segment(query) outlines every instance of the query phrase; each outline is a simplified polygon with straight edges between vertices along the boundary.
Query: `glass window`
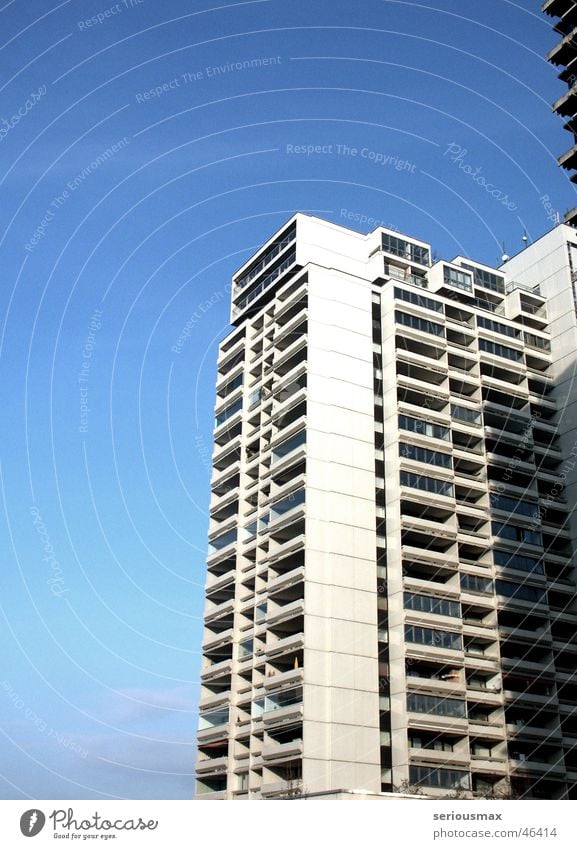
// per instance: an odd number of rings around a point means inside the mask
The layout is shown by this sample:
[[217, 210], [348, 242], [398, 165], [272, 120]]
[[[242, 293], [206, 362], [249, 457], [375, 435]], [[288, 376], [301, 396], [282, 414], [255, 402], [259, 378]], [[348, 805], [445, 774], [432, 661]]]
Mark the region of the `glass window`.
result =
[[536, 603], [545, 603], [546, 599], [545, 591], [541, 588], [526, 584], [518, 584], [510, 581], [496, 580], [496, 590], [497, 594], [513, 598]]
[[249, 395], [248, 402], [248, 409], [251, 410], [260, 403], [262, 391], [260, 387], [254, 391]]
[[537, 503], [525, 501], [491, 492], [490, 497], [490, 503], [492, 508], [501, 510], [533, 518], [538, 518], [541, 514]]
[[412, 291], [402, 289], [399, 287], [394, 287], [394, 294], [395, 298], [441, 313], [443, 312], [443, 305], [442, 303]]
[[498, 549], [494, 549], [494, 560], [495, 564], [507, 568], [527, 572], [534, 572], [538, 574], [544, 574], [545, 572], [542, 562], [535, 558], [519, 554], [514, 554]]
[[259, 622], [265, 619], [267, 614], [267, 600], [258, 604], [255, 609], [255, 622]]
[[272, 453], [272, 463], [277, 462], [297, 448], [300, 447], [306, 443], [306, 430], [301, 430], [286, 440], [274, 447]]
[[493, 582], [491, 579], [466, 573], [461, 573], [460, 580], [462, 590], [477, 593], [493, 593]]
[[482, 328], [514, 338], [518, 338], [520, 334], [520, 330], [516, 328], [487, 318], [483, 316], [477, 316], [477, 324], [479, 328]]
[[253, 700], [252, 704], [251, 715], [253, 717], [259, 717], [263, 714], [264, 710], [265, 701], [264, 697], [259, 699]]
[[254, 278], [258, 276], [267, 264], [296, 238], [296, 223], [288, 228], [281, 236], [278, 241], [274, 242], [255, 264], [241, 277], [236, 280], [236, 286], [237, 290], [245, 288]]
[[386, 233], [382, 233], [382, 249], [386, 252], [422, 265], [430, 265], [430, 255], [428, 249], [391, 235]]
[[503, 294], [505, 293], [505, 285], [504, 278], [498, 274], [463, 263], [462, 262], [462, 267], [473, 273], [475, 285], [487, 289]]
[[242, 409], [243, 403], [242, 398], [235, 402], [224, 409], [216, 418], [216, 427], [220, 426], [237, 412]]
[[300, 506], [305, 503], [305, 489], [299, 489], [272, 505], [270, 511], [270, 516], [271, 520], [278, 518], [296, 507]]
[[458, 617], [461, 615], [460, 604], [456, 601], [429, 596], [405, 592], [404, 597], [404, 607], [407, 609], [447, 616]]
[[401, 485], [451, 497], [454, 495], [454, 488], [452, 483], [450, 482], [415, 474], [411, 472], [401, 471], [400, 476], [400, 481]]
[[226, 395], [230, 394], [237, 388], [243, 384], [243, 380], [244, 376], [243, 371], [234, 378], [231, 381], [227, 382], [223, 389], [223, 394]]
[[237, 530], [233, 529], [213, 539], [209, 544], [209, 554], [214, 553], [237, 541]]
[[470, 789], [470, 776], [468, 772], [460, 770], [438, 768], [433, 768], [426, 766], [410, 765], [409, 770], [409, 780], [411, 784], [447, 789], [453, 789], [460, 788], [466, 790]]
[[449, 740], [437, 737], [431, 738], [417, 734], [409, 733], [409, 745], [413, 748], [421, 748], [439, 751], [453, 751], [454, 749], [453, 744]]
[[410, 692], [407, 695], [407, 710], [413, 712], [445, 716], [450, 716], [458, 718], [465, 717], [465, 701], [451, 698], [447, 698]]
[[301, 703], [303, 699], [303, 692], [302, 687], [298, 687], [272, 694], [266, 696], [264, 702], [264, 712], [277, 710], [292, 705]]
[[445, 440], [450, 440], [450, 428], [439, 425], [423, 420], [399, 414], [398, 421], [400, 429], [421, 434], [427, 436]]
[[534, 348], [550, 352], [551, 348], [550, 340], [528, 332], [524, 332], [524, 340], [526, 344]]
[[253, 652], [253, 647], [254, 643], [253, 639], [249, 639], [242, 641], [239, 645], [239, 659], [242, 660], [246, 659], [252, 656]]
[[471, 274], [463, 271], [459, 271], [444, 264], [443, 271], [444, 283], [456, 288], [458, 288], [468, 292], [472, 292], [473, 286]]
[[507, 523], [492, 522], [492, 532], [494, 536], [518, 542], [524, 542], [529, 544], [538, 546], [542, 545], [542, 538], [541, 533], [521, 526], [512, 525]]
[[291, 253], [283, 260], [281, 264], [269, 273], [261, 282], [257, 284], [255, 288], [242, 298], [235, 304], [235, 313], [237, 314], [250, 304], [276, 280], [291, 266], [296, 262], [296, 252], [291, 250]]
[[440, 452], [435, 452], [423, 447], [403, 442], [399, 442], [399, 450], [400, 456], [409, 459], [446, 468], [451, 468], [452, 464], [452, 460], [451, 455]]
[[229, 706], [204, 714], [199, 715], [199, 722], [198, 729], [202, 730], [228, 723], [229, 719]]
[[424, 645], [435, 646], [441, 648], [453, 650], [462, 650], [462, 636], [458, 633], [438, 630], [417, 626], [405, 625], [405, 638], [406, 642], [414, 643]]
[[439, 336], [444, 336], [444, 329], [443, 325], [432, 321], [405, 313], [395, 309], [395, 321], [399, 324], [424, 332]]
[[451, 407], [451, 414], [453, 418], [463, 421], [477, 424], [481, 422], [481, 414], [479, 411], [458, 405], [452, 404]]
[[522, 352], [518, 350], [486, 339], [480, 338], [479, 341], [479, 350], [514, 361], [520, 361], [522, 358]]

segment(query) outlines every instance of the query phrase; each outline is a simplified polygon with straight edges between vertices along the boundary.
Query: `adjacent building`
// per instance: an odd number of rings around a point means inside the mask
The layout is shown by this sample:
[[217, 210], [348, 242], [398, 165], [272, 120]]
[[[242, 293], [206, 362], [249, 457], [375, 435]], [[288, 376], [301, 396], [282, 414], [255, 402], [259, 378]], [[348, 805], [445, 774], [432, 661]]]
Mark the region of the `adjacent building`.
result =
[[[570, 177], [571, 182], [577, 182], [577, 104], [577, 4], [571, 0], [547, 0], [543, 3], [542, 11], [557, 19], [553, 29], [560, 37], [560, 41], [548, 52], [547, 59], [559, 69], [559, 79], [567, 85], [567, 91], [558, 98], [553, 105], [553, 110], [564, 119], [564, 126], [571, 134], [571, 147], [559, 157], [558, 161], [561, 166], [572, 173]], [[577, 225], [577, 206], [566, 213], [565, 222], [574, 226]]]
[[391, 793], [487, 797], [574, 798], [577, 775], [577, 686], [572, 676], [577, 658], [574, 550], [577, 529], [574, 519], [577, 412], [574, 375], [577, 346], [577, 240], [574, 229], [562, 224], [498, 270], [464, 257], [433, 262], [428, 243], [382, 228], [365, 235], [308, 215], [296, 214], [233, 276], [231, 330], [219, 351], [196, 789], [196, 799], [354, 798], [387, 799]]

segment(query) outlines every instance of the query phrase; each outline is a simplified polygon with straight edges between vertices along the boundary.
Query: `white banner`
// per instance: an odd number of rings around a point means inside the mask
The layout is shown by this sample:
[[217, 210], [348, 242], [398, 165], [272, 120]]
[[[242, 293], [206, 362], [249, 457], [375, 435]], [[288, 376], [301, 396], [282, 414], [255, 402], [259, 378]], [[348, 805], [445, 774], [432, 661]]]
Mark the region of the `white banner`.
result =
[[256, 811], [253, 805], [188, 801], [0, 801], [0, 845], [9, 849], [24, 846], [35, 847], [78, 844], [116, 847], [161, 847], [165, 849], [191, 849], [199, 845], [253, 849], [258, 843], [274, 845], [275, 849], [295, 849], [305, 841], [322, 841], [324, 847], [358, 847], [361, 843], [378, 849], [390, 845], [392, 838], [401, 842], [401, 849], [433, 847], [508, 847], [515, 846], [572, 849], [576, 846], [575, 823], [576, 802], [540, 801], [483, 802], [479, 801], [390, 800], [373, 796], [382, 806], [366, 805], [359, 811], [344, 801], [359, 801], [352, 796], [338, 801], [329, 808], [313, 799], [295, 799], [290, 801], [308, 803], [279, 810], [284, 801], [269, 802]]

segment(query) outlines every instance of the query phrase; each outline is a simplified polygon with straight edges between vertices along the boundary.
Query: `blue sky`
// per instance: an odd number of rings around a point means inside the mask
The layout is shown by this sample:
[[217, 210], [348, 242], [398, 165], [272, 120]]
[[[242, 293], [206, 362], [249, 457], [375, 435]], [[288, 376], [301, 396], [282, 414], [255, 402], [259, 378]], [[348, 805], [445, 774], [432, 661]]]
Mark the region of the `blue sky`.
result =
[[571, 141], [549, 106], [564, 90], [543, 55], [556, 43], [549, 19], [540, 13], [538, 0], [427, 0], [423, 2], [311, 0], [201, 3], [197, 0], [60, 2], [12, 0], [0, 6], [0, 252], [2, 435], [0, 444], [4, 565], [1, 590], [2, 666], [0, 676], [0, 796], [4, 798], [189, 798], [192, 794], [216, 350], [228, 327], [228, 282], [234, 269], [297, 209], [357, 227], [362, 215], [431, 242], [439, 257], [465, 254], [490, 265], [521, 248], [524, 231], [533, 240], [551, 227], [550, 214], [576, 206], [575, 189], [555, 162]]

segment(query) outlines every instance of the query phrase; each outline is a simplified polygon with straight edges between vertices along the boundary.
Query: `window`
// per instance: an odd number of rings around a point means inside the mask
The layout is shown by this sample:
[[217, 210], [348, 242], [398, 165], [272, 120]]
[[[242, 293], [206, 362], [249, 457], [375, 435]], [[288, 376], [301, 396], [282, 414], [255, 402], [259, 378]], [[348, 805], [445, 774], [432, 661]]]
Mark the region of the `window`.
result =
[[487, 318], [483, 316], [477, 316], [477, 326], [488, 330], [515, 338], [518, 338], [520, 333], [519, 329]]
[[296, 262], [296, 252], [291, 250], [291, 253], [273, 270], [251, 291], [244, 297], [235, 304], [235, 314], [239, 313], [263, 292], [291, 266]]
[[256, 263], [241, 277], [236, 280], [236, 286], [237, 290], [243, 289], [263, 270], [266, 265], [296, 238], [296, 224], [292, 224], [281, 236], [278, 241], [274, 242]]
[[399, 415], [398, 420], [400, 430], [405, 430], [448, 441], [450, 438], [450, 428], [439, 425], [423, 420], [403, 415]]
[[522, 358], [522, 352], [516, 349], [482, 338], [479, 341], [479, 350], [514, 361], [520, 361]]
[[460, 718], [465, 718], [465, 701], [456, 699], [413, 693], [407, 693], [407, 711]]
[[430, 260], [429, 249], [412, 243], [386, 233], [382, 233], [382, 249], [386, 252], [422, 265], [430, 265]]
[[452, 462], [451, 455], [444, 453], [431, 451], [430, 449], [425, 448], [412, 444], [401, 442], [399, 445], [399, 450], [400, 456], [409, 459], [446, 468], [451, 468]]
[[[303, 699], [303, 691], [301, 687], [281, 691], [268, 695], [263, 699], [257, 701], [262, 703], [262, 708], [261, 712], [265, 712], [277, 710], [286, 707], [301, 703]], [[257, 702], [253, 702], [253, 708], [256, 703]]]
[[424, 737], [419, 734], [409, 733], [409, 746], [413, 748], [420, 748], [439, 751], [453, 751], [454, 749], [452, 742], [446, 739], [438, 737]]
[[533, 572], [539, 574], [545, 574], [543, 565], [538, 559], [524, 555], [518, 554], [514, 554], [498, 549], [494, 549], [494, 561], [496, 565], [516, 570], [527, 572]]
[[504, 278], [494, 273], [463, 263], [462, 262], [462, 267], [473, 273], [475, 285], [487, 289], [503, 294], [505, 293], [505, 287]]
[[481, 422], [481, 414], [479, 411], [458, 405], [452, 404], [451, 407], [451, 414], [453, 418], [466, 422], [478, 424]]
[[470, 789], [470, 776], [468, 772], [462, 770], [446, 769], [437, 769], [424, 766], [412, 765], [409, 768], [409, 783], [432, 787], [447, 789], [454, 789], [459, 788], [467, 790]]
[[209, 555], [220, 550], [237, 541], [237, 530], [233, 529], [214, 538], [209, 544]]
[[492, 532], [494, 536], [500, 537], [517, 542], [524, 542], [533, 545], [542, 546], [542, 538], [541, 533], [524, 527], [498, 522], [492, 522]]
[[405, 592], [404, 597], [404, 608], [422, 612], [427, 612], [439, 615], [458, 617], [461, 615], [460, 604], [456, 601], [429, 596], [416, 594]]
[[477, 742], [473, 742], [471, 745], [471, 755], [477, 757], [490, 758], [492, 755], [492, 749], [489, 745]]
[[415, 316], [396, 310], [395, 311], [395, 321], [399, 324], [424, 332], [439, 336], [444, 336], [444, 329], [443, 325]]
[[461, 589], [468, 592], [479, 593], [493, 593], [493, 580], [479, 576], [466, 573], [461, 573], [460, 577]]
[[466, 272], [456, 270], [444, 264], [443, 271], [444, 283], [456, 288], [458, 288], [471, 293], [473, 288], [472, 278], [470, 274]]
[[306, 430], [302, 430], [274, 447], [272, 453], [272, 463], [278, 462], [280, 460], [297, 448], [300, 447], [306, 443]]
[[239, 644], [239, 660], [245, 660], [253, 655], [253, 647], [254, 643], [253, 639], [247, 639]]
[[454, 496], [454, 488], [452, 483], [450, 482], [415, 474], [411, 472], [401, 471], [400, 476], [400, 485], [409, 487], [450, 497]]
[[405, 301], [414, 305], [419, 306], [441, 313], [443, 312], [443, 305], [442, 303], [415, 292], [402, 289], [399, 287], [394, 287], [394, 294], [395, 298]]
[[405, 625], [405, 639], [407, 642], [438, 647], [458, 651], [462, 650], [462, 638], [460, 634], [455, 632], [442, 631], [418, 626]]
[[216, 418], [216, 427], [220, 426], [237, 412], [242, 409], [243, 401], [242, 403], [242, 398], [235, 402], [224, 409]]
[[231, 394], [234, 390], [243, 384], [243, 380], [244, 376], [242, 372], [230, 381], [225, 384], [222, 391], [223, 395], [227, 395]]
[[260, 403], [262, 395], [262, 389], [258, 388], [249, 395], [248, 400], [248, 409], [251, 410]]
[[229, 719], [229, 708], [225, 707], [199, 716], [199, 721], [198, 730], [202, 730], [228, 723]]
[[295, 508], [304, 504], [305, 502], [305, 490], [300, 488], [271, 506], [270, 515], [272, 521]]
[[496, 580], [496, 593], [511, 598], [523, 600], [536, 603], [545, 603], [546, 600], [545, 591], [541, 588], [526, 584], [517, 584], [513, 582], [500, 580]]
[[245, 527], [241, 530], [241, 540], [244, 544], [256, 536], [258, 527], [258, 521], [254, 521]]
[[490, 493], [490, 503], [492, 508], [501, 510], [533, 518], [538, 518], [540, 514], [539, 507], [537, 503], [522, 501], [515, 498], [504, 496], [497, 493]]
[[550, 340], [528, 332], [524, 332], [524, 340], [526, 344], [534, 348], [550, 352], [551, 348]]

